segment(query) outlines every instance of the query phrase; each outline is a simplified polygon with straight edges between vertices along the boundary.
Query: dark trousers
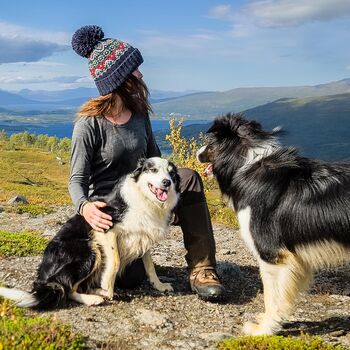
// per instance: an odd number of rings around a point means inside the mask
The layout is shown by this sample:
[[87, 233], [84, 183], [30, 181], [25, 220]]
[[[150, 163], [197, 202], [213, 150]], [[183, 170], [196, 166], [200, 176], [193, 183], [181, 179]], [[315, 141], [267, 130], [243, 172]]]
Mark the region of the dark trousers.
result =
[[[210, 217], [204, 193], [203, 183], [198, 173], [191, 169], [185, 168], [179, 168], [178, 170], [180, 177], [180, 190], [181, 194], [179, 203], [175, 211], [175, 215], [173, 225], [179, 225], [182, 229], [184, 240], [184, 244], [187, 251], [185, 258], [189, 269], [204, 267], [215, 267], [216, 263], [215, 256], [215, 243], [213, 235], [213, 231]], [[131, 288], [138, 285], [145, 277], [145, 273], [141, 258], [126, 268], [123, 276], [117, 280], [118, 287]]]

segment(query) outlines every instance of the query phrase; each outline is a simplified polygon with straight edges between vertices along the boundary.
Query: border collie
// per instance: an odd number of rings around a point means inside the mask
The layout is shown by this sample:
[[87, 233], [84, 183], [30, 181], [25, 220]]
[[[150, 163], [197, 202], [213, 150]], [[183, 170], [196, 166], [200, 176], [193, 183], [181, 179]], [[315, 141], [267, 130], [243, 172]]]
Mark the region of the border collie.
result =
[[259, 123], [247, 120], [240, 114], [229, 114], [216, 119], [208, 131], [207, 144], [198, 151], [197, 157], [200, 162], [210, 162], [212, 171], [218, 182], [221, 192], [226, 196], [236, 212], [239, 220], [241, 236], [258, 261], [264, 290], [265, 313], [259, 316], [256, 322], [247, 322], [244, 327], [244, 332], [251, 335], [272, 334], [278, 331], [284, 319], [288, 317], [292, 311], [299, 293], [309, 285], [315, 270], [340, 264], [350, 260], [350, 163], [330, 163], [301, 157], [295, 148], [282, 147], [276, 138], [281, 130], [264, 131]]
[[99, 232], [92, 229], [82, 216], [76, 215], [67, 221], [45, 249], [31, 293], [14, 289], [0, 288], [0, 295], [9, 299], [16, 301], [17, 306], [45, 309], [65, 306], [68, 298], [86, 305], [97, 305], [103, 302], [104, 298], [113, 299], [115, 276], [122, 273], [125, 267], [138, 257], [142, 257], [147, 276], [154, 288], [162, 292], [173, 290], [171, 284], [161, 282], [158, 277], [149, 251], [153, 244], [163, 238], [168, 230], [173, 211], [178, 201], [179, 195], [179, 177], [176, 166], [164, 159], [155, 157], [140, 160], [136, 169], [133, 173], [127, 175], [117, 182], [112, 192], [107, 197], [101, 198], [109, 204], [104, 211], [111, 215], [113, 219], [113, 227], [106, 232]]

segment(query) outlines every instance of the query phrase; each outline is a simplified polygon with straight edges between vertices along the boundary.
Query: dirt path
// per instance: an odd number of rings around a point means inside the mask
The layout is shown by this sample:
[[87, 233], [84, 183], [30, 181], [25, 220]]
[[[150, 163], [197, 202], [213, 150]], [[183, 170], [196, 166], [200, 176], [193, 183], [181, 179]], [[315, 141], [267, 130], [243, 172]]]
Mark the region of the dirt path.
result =
[[[216, 342], [230, 335], [239, 336], [241, 324], [263, 310], [262, 288], [256, 263], [245, 247], [237, 232], [227, 227], [214, 225], [217, 248], [218, 271], [231, 297], [223, 304], [215, 304], [201, 301], [189, 291], [184, 257], [185, 253], [180, 228], [173, 227], [167, 239], [156, 246], [153, 250], [153, 254], [161, 280], [173, 283], [176, 292], [169, 295], [163, 295], [152, 290], [146, 281], [140, 289], [129, 291], [120, 291], [113, 301], [103, 306], [89, 307], [73, 304], [67, 309], [44, 313], [45, 316], [53, 316], [65, 323], [72, 325], [74, 329], [87, 336], [92, 349], [105, 348], [107, 343], [110, 349], [162, 349], [215, 349]], [[285, 335], [290, 334], [298, 334], [302, 331], [318, 335], [329, 341], [350, 346], [350, 265], [333, 270], [325, 271], [318, 274], [310, 291], [301, 298], [290, 321], [281, 333]], [[28, 228], [39, 230], [47, 235], [52, 235], [57, 229], [72, 213], [72, 207], [63, 207], [53, 214], [35, 219], [20, 215], [0, 213], [1, 230], [19, 231]], [[12, 258], [0, 260], [0, 280], [10, 286], [16, 286], [29, 290], [41, 257], [29, 258]]]

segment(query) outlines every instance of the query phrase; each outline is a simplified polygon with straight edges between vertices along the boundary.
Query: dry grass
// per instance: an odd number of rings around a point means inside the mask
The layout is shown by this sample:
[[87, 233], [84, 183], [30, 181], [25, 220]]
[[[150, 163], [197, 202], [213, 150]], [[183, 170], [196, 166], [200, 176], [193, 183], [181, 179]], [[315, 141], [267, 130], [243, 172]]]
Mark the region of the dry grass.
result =
[[27, 149], [23, 148], [12, 150], [6, 149], [5, 144], [0, 145], [0, 150], [1, 154], [0, 163], [0, 202], [8, 201], [12, 197], [19, 194], [25, 196], [31, 204], [36, 204], [47, 205], [54, 204], [58, 205], [71, 203], [67, 188], [67, 184], [69, 173], [69, 169], [68, 164], [60, 165], [56, 159], [56, 156], [52, 153], [32, 148]]

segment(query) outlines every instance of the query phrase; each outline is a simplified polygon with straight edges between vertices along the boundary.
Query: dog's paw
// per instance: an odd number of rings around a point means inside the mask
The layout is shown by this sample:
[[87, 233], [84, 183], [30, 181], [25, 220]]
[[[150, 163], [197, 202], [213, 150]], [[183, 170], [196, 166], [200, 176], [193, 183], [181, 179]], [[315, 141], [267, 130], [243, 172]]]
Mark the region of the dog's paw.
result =
[[104, 298], [102, 296], [96, 295], [89, 295], [88, 299], [85, 300], [85, 304], [89, 306], [98, 305], [103, 303], [104, 302]]
[[114, 295], [114, 291], [112, 290], [107, 290], [100, 288], [96, 289], [92, 292], [95, 294], [109, 300], [112, 300]]
[[171, 284], [169, 283], [158, 283], [153, 285], [155, 289], [161, 292], [170, 292], [174, 291], [174, 290]]
[[[272, 331], [271, 327], [264, 326], [264, 324], [262, 323], [257, 323], [248, 321], [248, 322], [245, 323], [242, 330], [244, 334], [252, 336], [265, 335], [269, 335], [273, 334], [273, 329]], [[262, 316], [258, 317], [261, 318], [261, 317]]]
[[259, 324], [253, 322], [247, 321], [243, 326], [242, 330], [244, 334], [249, 335], [259, 335]]

